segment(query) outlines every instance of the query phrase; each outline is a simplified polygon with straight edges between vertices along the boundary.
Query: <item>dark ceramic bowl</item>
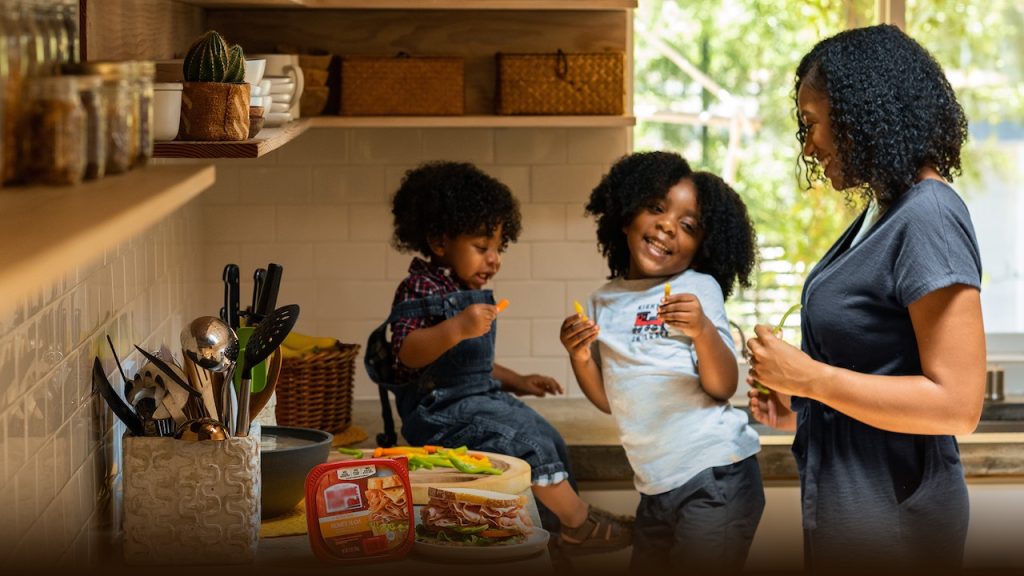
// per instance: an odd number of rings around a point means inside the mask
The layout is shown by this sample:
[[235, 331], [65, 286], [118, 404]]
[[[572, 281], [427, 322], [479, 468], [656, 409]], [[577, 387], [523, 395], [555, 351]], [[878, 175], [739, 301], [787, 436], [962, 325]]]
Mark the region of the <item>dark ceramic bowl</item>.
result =
[[291, 511], [304, 497], [306, 476], [314, 466], [327, 461], [333, 437], [330, 433], [318, 430], [304, 428], [273, 426], [263, 426], [261, 434], [261, 471], [262, 481], [261, 518], [276, 517]]

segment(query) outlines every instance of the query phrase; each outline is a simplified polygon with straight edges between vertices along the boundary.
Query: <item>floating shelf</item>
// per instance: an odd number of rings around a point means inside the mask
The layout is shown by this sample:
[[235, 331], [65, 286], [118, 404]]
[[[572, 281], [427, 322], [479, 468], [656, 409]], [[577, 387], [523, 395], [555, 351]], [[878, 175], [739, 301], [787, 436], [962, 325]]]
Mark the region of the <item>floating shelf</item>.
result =
[[311, 125], [306, 119], [300, 119], [276, 128], [265, 128], [257, 134], [257, 138], [243, 141], [208, 142], [194, 141], [176, 141], [156, 142], [154, 146], [154, 157], [163, 158], [258, 158], [280, 147], [304, 133]]
[[0, 309], [6, 309], [20, 298], [52, 281], [67, 270], [100, 256], [108, 249], [156, 224], [214, 183], [215, 171], [214, 166], [152, 166], [74, 186], [56, 187], [14, 187], [0, 190], [0, 213], [5, 215], [4, 225], [0, 229]]
[[538, 127], [559, 128], [578, 128], [627, 127], [635, 125], [636, 119], [632, 116], [511, 116], [486, 115], [466, 116], [322, 116], [309, 119], [313, 127], [322, 128], [362, 128], [367, 127], [398, 128], [444, 128], [448, 127], [479, 128], [531, 128]]
[[616, 10], [637, 8], [637, 0], [181, 0], [186, 3], [207, 8], [303, 8], [307, 9], [428, 10]]

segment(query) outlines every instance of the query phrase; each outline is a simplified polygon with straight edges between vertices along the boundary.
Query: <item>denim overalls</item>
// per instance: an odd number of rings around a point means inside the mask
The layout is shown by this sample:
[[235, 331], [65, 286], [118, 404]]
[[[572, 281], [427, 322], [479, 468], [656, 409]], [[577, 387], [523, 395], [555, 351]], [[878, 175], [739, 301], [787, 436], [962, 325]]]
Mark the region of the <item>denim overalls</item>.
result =
[[[365, 365], [372, 380], [395, 393], [397, 407], [402, 420], [401, 433], [410, 445], [467, 446], [471, 449], [515, 456], [530, 463], [532, 480], [563, 471], [569, 474], [573, 486], [567, 447], [561, 436], [543, 417], [510, 394], [501, 390], [500, 384], [492, 375], [495, 352], [496, 322], [487, 334], [460, 342], [423, 370], [417, 382], [398, 387], [391, 383], [393, 357], [386, 336], [387, 327], [397, 319], [429, 316], [451, 318], [470, 305], [480, 303], [495, 304], [491, 290], [467, 290], [406, 301], [395, 305], [388, 319], [372, 333], [368, 341]], [[546, 529], [551, 517], [540, 507]]]

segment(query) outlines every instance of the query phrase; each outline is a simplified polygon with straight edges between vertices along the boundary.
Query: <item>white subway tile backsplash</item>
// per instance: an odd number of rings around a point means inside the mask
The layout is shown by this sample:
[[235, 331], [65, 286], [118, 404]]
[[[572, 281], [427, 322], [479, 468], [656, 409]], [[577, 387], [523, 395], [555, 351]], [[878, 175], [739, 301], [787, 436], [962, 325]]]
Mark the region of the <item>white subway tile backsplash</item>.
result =
[[531, 324], [531, 348], [530, 355], [536, 357], [546, 357], [569, 358], [566, 351], [560, 340], [560, 332], [564, 317], [553, 319], [534, 319]]
[[278, 206], [276, 214], [276, 230], [275, 235], [276, 241], [288, 243], [305, 242], [335, 242], [347, 240], [350, 236], [349, 214], [355, 207], [339, 205], [324, 205], [320, 206]]
[[384, 189], [385, 193], [383, 199], [390, 202], [394, 194], [398, 189], [406, 173], [420, 165], [420, 162], [404, 163], [397, 165], [388, 166], [385, 170], [385, 174]]
[[551, 202], [584, 205], [587, 201], [593, 188], [598, 184], [605, 169], [602, 165], [579, 165], [535, 166], [532, 171], [531, 190], [531, 201], [535, 203]]
[[502, 313], [503, 317], [516, 318], [545, 318], [558, 317], [562, 310], [562, 303], [565, 297], [565, 282], [514, 281], [496, 280], [493, 288], [496, 294], [500, 294], [501, 298], [507, 298], [510, 302], [509, 307]]
[[585, 164], [604, 163], [609, 169], [612, 163], [628, 153], [627, 131], [615, 128], [594, 128], [590, 129], [568, 130], [568, 164]]
[[[495, 277], [495, 281], [502, 280], [527, 280], [531, 279], [531, 245], [527, 243], [516, 243], [509, 246], [502, 258], [501, 265], [498, 273]], [[500, 295], [495, 297], [500, 299]]]
[[351, 137], [350, 160], [352, 164], [369, 164], [380, 165], [404, 163], [418, 163], [424, 160], [421, 147], [421, 130], [400, 129], [353, 129]]
[[521, 206], [522, 218], [522, 233], [520, 237], [520, 242], [527, 243], [540, 241], [561, 240], [565, 239], [566, 233], [566, 205], [560, 204], [525, 204]]
[[496, 162], [503, 164], [565, 164], [567, 157], [567, 137], [566, 130], [561, 128], [535, 129], [508, 128], [495, 130], [495, 140]]
[[312, 202], [317, 205], [345, 204], [367, 202], [380, 202], [389, 197], [390, 192], [385, 181], [385, 168], [378, 166], [314, 166], [312, 172]]
[[278, 165], [250, 169], [242, 171], [239, 176], [239, 204], [246, 205], [308, 204], [312, 197], [312, 169], [307, 166], [286, 166]]
[[593, 246], [597, 249], [596, 222], [593, 218], [585, 214], [585, 203], [567, 205], [566, 232], [566, 238], [569, 240], [574, 240], [591, 242]]
[[462, 129], [458, 128], [442, 129], [425, 130], [421, 132], [421, 158], [425, 161], [444, 160], [480, 164], [493, 162], [495, 158], [495, 141], [494, 130], [488, 129]]
[[[275, 237], [275, 210], [273, 206], [238, 206], [230, 207], [212, 206], [203, 208], [203, 220], [205, 224], [204, 235], [208, 244], [248, 242], [264, 242], [269, 238]], [[138, 258], [135, 265], [139, 265]]]
[[386, 273], [386, 253], [387, 247], [384, 243], [350, 242], [348, 243], [326, 243], [313, 245], [314, 267], [317, 279], [369, 280], [384, 280]]
[[199, 202], [204, 205], [225, 205], [229, 206], [238, 205], [240, 198], [239, 174], [242, 169], [237, 165], [231, 165], [221, 164], [216, 167], [215, 183], [199, 197]]
[[496, 347], [496, 356], [501, 357], [524, 357], [531, 355], [531, 347], [532, 325], [530, 320], [517, 320], [501, 315], [497, 324]]
[[386, 257], [387, 263], [386, 278], [390, 280], [395, 280], [395, 285], [408, 276], [408, 270], [412, 260], [415, 257], [422, 257], [422, 255], [409, 253], [400, 252], [391, 246], [387, 246]]
[[[294, 243], [279, 242], [275, 243], [242, 244], [242, 257], [238, 262], [240, 269], [240, 276], [249, 280], [249, 287], [254, 273], [257, 268], [267, 268], [270, 263], [275, 263], [283, 267], [282, 284], [294, 279], [303, 280], [315, 277], [315, 270], [313, 262], [314, 254], [313, 245], [308, 243]], [[251, 301], [251, 290], [249, 294]]]
[[604, 272], [604, 260], [598, 252], [594, 244], [585, 242], [546, 242], [534, 244], [533, 271], [533, 279], [545, 279], [575, 280], [591, 278], [600, 278]]
[[275, 152], [277, 165], [301, 164], [308, 165], [341, 164], [348, 162], [349, 156], [349, 137], [350, 131], [334, 129], [311, 129], [295, 140]]
[[393, 234], [393, 218], [390, 204], [379, 203], [381, 204], [364, 204], [352, 205], [349, 209], [349, 222], [350, 238], [353, 242], [376, 241], [387, 243]]
[[355, 281], [323, 280], [317, 283], [315, 308], [319, 317], [325, 320], [378, 320], [382, 322], [389, 313], [395, 290], [396, 284], [390, 281]]

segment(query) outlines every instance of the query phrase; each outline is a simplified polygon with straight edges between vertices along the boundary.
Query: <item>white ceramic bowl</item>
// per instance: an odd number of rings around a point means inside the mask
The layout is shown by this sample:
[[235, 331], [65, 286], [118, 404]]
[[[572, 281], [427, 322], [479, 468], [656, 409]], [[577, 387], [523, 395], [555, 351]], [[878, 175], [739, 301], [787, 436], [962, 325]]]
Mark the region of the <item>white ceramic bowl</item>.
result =
[[289, 112], [291, 108], [291, 104], [289, 103], [273, 102], [268, 110], [271, 112]]
[[262, 81], [266, 67], [266, 59], [258, 58], [260, 59], [247, 59], [245, 62], [245, 69], [244, 80], [255, 87]]
[[292, 114], [285, 112], [284, 113], [278, 112], [267, 112], [264, 117], [265, 119], [264, 127], [273, 127], [280, 126], [289, 122], [292, 120]]

